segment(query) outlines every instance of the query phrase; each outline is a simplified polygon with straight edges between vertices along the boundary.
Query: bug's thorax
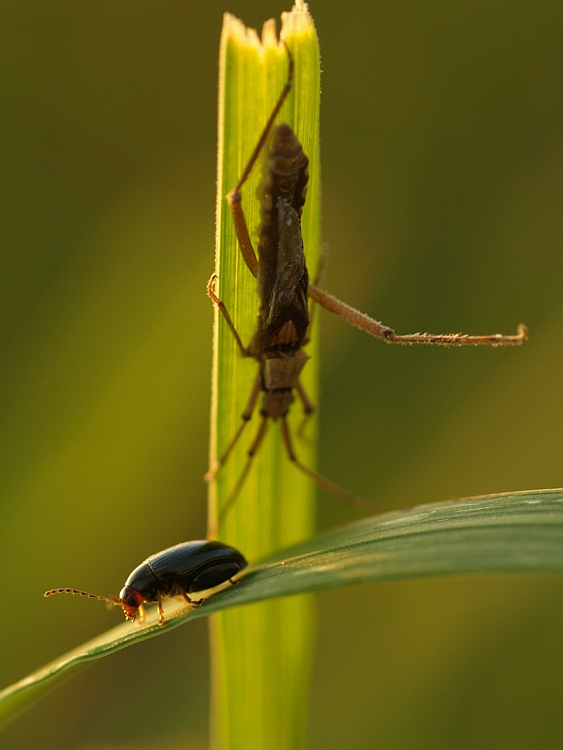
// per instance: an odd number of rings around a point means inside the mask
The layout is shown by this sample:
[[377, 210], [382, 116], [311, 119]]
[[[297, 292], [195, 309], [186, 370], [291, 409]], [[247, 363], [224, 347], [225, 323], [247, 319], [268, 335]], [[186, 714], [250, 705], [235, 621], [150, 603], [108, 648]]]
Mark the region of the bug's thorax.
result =
[[271, 351], [263, 354], [261, 360], [261, 367], [262, 385], [264, 390], [268, 390], [291, 389], [296, 387], [301, 372], [309, 357], [305, 352], [299, 349], [288, 353]]
[[297, 387], [300, 374], [309, 357], [305, 352], [300, 349], [292, 352], [268, 352], [262, 355], [260, 363], [261, 367], [262, 386], [264, 393], [262, 403], [261, 414], [275, 420], [285, 415], [294, 401], [293, 389]]

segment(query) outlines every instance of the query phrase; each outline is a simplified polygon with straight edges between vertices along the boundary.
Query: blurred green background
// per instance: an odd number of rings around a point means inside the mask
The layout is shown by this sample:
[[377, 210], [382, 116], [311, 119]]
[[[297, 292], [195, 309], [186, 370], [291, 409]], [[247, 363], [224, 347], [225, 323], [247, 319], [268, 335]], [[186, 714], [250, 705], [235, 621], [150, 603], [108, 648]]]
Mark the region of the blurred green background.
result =
[[[289, 8], [271, 0], [132, 2], [5, 2], [0, 5], [1, 36], [1, 358], [0, 560], [4, 603], [0, 626], [0, 688], [120, 621], [120, 613], [76, 598], [41, 599], [47, 587], [73, 586], [117, 595], [128, 573], [151, 552], [204, 534], [212, 315], [204, 286], [213, 267], [217, 55], [222, 12], [228, 9], [253, 27]], [[390, 508], [483, 493], [563, 485], [563, 302], [562, 287], [563, 193], [563, 6], [560, 2], [409, 0], [312, 1], [323, 56], [322, 145], [325, 237], [331, 249], [326, 288], [400, 331], [512, 333], [521, 320], [530, 327], [530, 342], [517, 350], [393, 348], [323, 314], [320, 468], [327, 476], [359, 495]], [[337, 590], [318, 597], [319, 629], [307, 747], [333, 749], [551, 748], [560, 746], [563, 729], [563, 580], [557, 576], [478, 576]], [[88, 750], [204, 748], [208, 733], [208, 660], [206, 624], [200, 621], [94, 664], [16, 720], [0, 739], [4, 750]], [[330, 497], [322, 496], [318, 513], [321, 528], [356, 517]]]

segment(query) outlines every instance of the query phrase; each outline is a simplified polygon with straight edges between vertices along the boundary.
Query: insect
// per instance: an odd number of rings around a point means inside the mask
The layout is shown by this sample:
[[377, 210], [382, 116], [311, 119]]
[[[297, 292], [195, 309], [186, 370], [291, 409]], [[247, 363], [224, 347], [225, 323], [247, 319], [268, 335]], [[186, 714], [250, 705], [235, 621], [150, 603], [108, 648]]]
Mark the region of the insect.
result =
[[247, 562], [241, 553], [232, 547], [217, 541], [197, 540], [176, 545], [151, 556], [134, 569], [127, 579], [118, 597], [105, 597], [70, 588], [59, 588], [45, 592], [45, 597], [61, 593], [75, 594], [104, 601], [115, 606], [121, 606], [127, 619], [135, 621], [138, 612], [141, 623], [145, 618], [143, 604], [158, 601], [159, 625], [165, 621], [161, 598], [180, 596], [188, 603], [198, 607], [203, 603], [204, 599], [194, 600], [188, 594], [206, 590], [228, 581], [234, 584], [233, 577], [247, 566]]
[[[254, 413], [259, 396], [263, 394], [260, 410], [261, 422], [248, 451], [247, 462], [232, 492], [218, 515], [218, 527], [234, 503], [266, 432], [269, 420], [280, 421], [284, 444], [289, 458], [298, 468], [331, 493], [352, 505], [374, 507], [342, 489], [300, 462], [295, 453], [287, 419], [288, 412], [295, 399], [294, 390], [301, 400], [306, 417], [314, 411], [314, 406], [308, 397], [299, 377], [309, 357], [302, 349], [308, 340], [311, 315], [308, 306], [308, 298], [368, 333], [389, 343], [455, 345], [519, 345], [527, 338], [526, 326], [520, 325], [515, 335], [470, 336], [465, 334], [426, 334], [397, 335], [394, 330], [347, 305], [309, 282], [301, 232], [301, 216], [305, 202], [308, 179], [308, 159], [291, 127], [285, 123], [273, 125], [293, 84], [294, 62], [290, 51], [286, 44], [289, 64], [287, 81], [239, 180], [227, 196], [241, 253], [249, 270], [256, 278], [260, 303], [257, 329], [249, 345], [244, 345], [225, 305], [215, 292], [216, 274], [212, 275], [207, 287], [207, 293], [225, 319], [243, 356], [256, 358], [259, 367], [240, 426], [228, 445], [204, 477], [211, 482], [227, 459]], [[261, 223], [258, 233], [258, 258], [253, 247], [243, 210], [241, 190], [263, 149], [264, 154], [264, 177], [260, 191], [261, 207]]]

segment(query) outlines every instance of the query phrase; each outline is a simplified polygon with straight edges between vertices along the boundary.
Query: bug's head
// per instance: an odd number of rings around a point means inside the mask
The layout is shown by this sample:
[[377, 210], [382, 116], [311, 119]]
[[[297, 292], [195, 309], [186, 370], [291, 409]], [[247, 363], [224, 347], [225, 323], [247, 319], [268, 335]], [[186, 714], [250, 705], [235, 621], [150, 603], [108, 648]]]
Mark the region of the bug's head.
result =
[[126, 585], [121, 591], [119, 597], [119, 602], [121, 605], [126, 618], [135, 621], [137, 613], [142, 604], [144, 603], [145, 599], [141, 593], [130, 585]]

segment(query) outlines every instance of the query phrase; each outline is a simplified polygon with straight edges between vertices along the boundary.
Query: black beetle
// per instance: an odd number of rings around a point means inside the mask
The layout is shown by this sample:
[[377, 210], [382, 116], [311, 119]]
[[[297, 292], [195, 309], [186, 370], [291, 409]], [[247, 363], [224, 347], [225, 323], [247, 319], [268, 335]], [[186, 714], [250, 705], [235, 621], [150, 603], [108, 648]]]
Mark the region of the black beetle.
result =
[[248, 564], [243, 555], [232, 547], [217, 541], [198, 540], [179, 544], [151, 556], [132, 571], [118, 597], [105, 597], [70, 588], [59, 588], [45, 592], [44, 597], [59, 593], [76, 594], [105, 601], [115, 606], [121, 606], [127, 619], [135, 620], [139, 611], [140, 622], [144, 621], [143, 603], [158, 602], [159, 624], [163, 624], [164, 616], [161, 598], [166, 597], [182, 596], [187, 602], [199, 607], [204, 600], [194, 600], [189, 597], [189, 593], [204, 591], [227, 581], [235, 583], [232, 578]]

